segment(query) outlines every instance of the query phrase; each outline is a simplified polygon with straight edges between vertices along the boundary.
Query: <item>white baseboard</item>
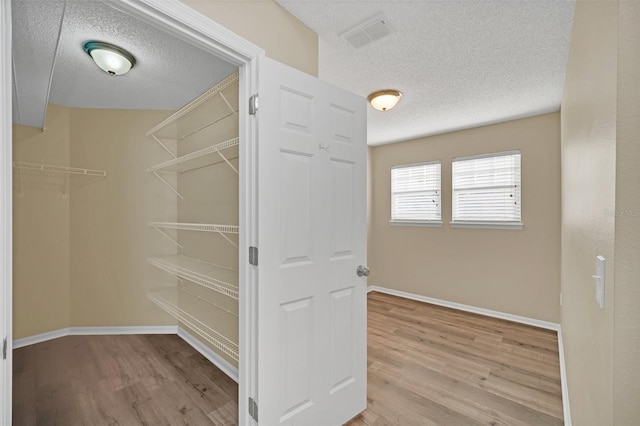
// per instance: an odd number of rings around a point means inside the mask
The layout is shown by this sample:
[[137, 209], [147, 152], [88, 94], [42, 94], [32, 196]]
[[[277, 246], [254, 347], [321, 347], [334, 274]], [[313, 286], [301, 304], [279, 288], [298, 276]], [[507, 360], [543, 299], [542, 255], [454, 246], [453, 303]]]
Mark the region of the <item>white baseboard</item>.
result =
[[566, 367], [564, 350], [564, 346], [562, 334], [562, 330], [560, 328], [557, 333], [558, 337], [558, 341], [559, 357], [560, 365], [561, 385], [563, 408], [564, 426], [571, 426], [571, 417], [568, 385]]
[[18, 349], [27, 346], [35, 344], [40, 343], [69, 335], [69, 328], [64, 328], [36, 335], [17, 339], [13, 341], [13, 349]]
[[113, 335], [136, 334], [177, 334], [178, 326], [123, 326], [121, 327], [72, 327], [60, 329], [36, 335], [14, 340], [13, 347], [15, 349], [47, 341], [54, 339], [71, 335]]
[[106, 327], [71, 327], [69, 335], [123, 335], [146, 334], [177, 334], [178, 328], [177, 326], [167, 325], [169, 326], [128, 326]]
[[560, 324], [516, 315], [477, 307], [443, 300], [392, 289], [378, 286], [368, 286], [367, 292], [375, 291], [400, 297], [432, 304], [455, 309], [468, 312], [510, 321], [556, 331], [560, 330]]
[[202, 343], [189, 333], [179, 326], [178, 329], [177, 334], [191, 346], [237, 383], [239, 382], [238, 369], [232, 365], [207, 346]]

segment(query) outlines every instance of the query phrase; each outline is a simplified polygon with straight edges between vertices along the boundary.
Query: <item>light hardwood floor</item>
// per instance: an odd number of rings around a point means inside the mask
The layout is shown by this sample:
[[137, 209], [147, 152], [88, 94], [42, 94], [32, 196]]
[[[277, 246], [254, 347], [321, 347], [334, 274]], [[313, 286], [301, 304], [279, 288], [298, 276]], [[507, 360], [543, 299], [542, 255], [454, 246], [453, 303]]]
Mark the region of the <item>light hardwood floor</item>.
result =
[[561, 390], [557, 336], [555, 332], [373, 292], [368, 297], [368, 409], [349, 424], [357, 425], [558, 425], [563, 423]]
[[[557, 339], [554, 332], [377, 293], [370, 293], [368, 297], [368, 409], [352, 421], [349, 425], [562, 425], [562, 407]], [[176, 335], [139, 336], [71, 336], [19, 349], [14, 352], [14, 425], [190, 425], [237, 425], [237, 385]]]

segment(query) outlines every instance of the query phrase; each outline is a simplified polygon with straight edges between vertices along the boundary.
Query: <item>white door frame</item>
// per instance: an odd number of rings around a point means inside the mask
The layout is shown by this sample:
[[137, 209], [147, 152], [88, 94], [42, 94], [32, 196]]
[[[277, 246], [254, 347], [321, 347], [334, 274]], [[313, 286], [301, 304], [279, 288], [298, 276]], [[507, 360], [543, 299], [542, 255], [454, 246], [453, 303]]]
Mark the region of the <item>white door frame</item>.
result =
[[[257, 127], [256, 118], [249, 115], [248, 97], [258, 92], [258, 68], [260, 60], [264, 55], [263, 50], [177, 0], [108, 0], [111, 5], [159, 28], [239, 67], [240, 74], [239, 87], [240, 104], [239, 123], [240, 151], [240, 166], [241, 170], [239, 186], [240, 211], [239, 224], [240, 233], [239, 272], [240, 277], [239, 326], [239, 424], [246, 425], [254, 423], [248, 415], [248, 398], [255, 395], [254, 370], [257, 365], [257, 345], [253, 344], [257, 334], [256, 304], [254, 300], [258, 277], [256, 268], [249, 265], [248, 258], [249, 246], [257, 246], [257, 138]], [[8, 362], [2, 362], [7, 374], [0, 393], [2, 413], [0, 424], [11, 424], [11, 372], [12, 266], [12, 156], [12, 111], [12, 78], [11, 25], [10, 0], [1, 0], [0, 5], [1, 40], [0, 47], [0, 91], [2, 102], [0, 122], [2, 138], [0, 169], [1, 182], [0, 219], [2, 235], [0, 245], [2, 273], [0, 281], [4, 311], [1, 333], [8, 336]]]
[[[0, 138], [2, 145], [0, 149], [0, 179], [2, 183], [0, 187], [0, 294], [0, 366], [1, 370], [0, 375], [0, 424], [11, 425], [12, 369], [12, 84], [12, 58], [11, 51], [12, 41], [11, 1], [1, 1], [0, 6], [0, 24], [2, 28], [0, 39]], [[2, 360], [2, 348], [5, 337], [7, 342], [6, 352], [7, 356], [6, 360]]]

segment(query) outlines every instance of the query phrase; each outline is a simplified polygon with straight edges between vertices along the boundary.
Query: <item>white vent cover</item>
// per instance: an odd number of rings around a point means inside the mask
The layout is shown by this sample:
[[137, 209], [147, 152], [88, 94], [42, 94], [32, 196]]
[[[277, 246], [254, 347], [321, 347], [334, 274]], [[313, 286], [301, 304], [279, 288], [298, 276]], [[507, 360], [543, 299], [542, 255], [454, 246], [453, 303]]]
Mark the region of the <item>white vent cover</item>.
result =
[[353, 28], [347, 30], [339, 35], [357, 49], [388, 36], [394, 32], [393, 27], [388, 22], [387, 18], [383, 14], [379, 14], [374, 17], [360, 24]]

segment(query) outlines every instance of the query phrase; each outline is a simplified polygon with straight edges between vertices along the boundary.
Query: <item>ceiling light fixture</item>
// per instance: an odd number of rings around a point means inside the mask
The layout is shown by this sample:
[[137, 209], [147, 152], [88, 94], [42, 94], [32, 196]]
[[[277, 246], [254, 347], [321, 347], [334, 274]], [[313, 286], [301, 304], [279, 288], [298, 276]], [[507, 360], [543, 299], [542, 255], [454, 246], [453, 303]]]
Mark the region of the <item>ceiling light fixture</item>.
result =
[[402, 93], [400, 91], [392, 89], [385, 89], [387, 90], [382, 90], [371, 93], [367, 98], [370, 103], [372, 107], [380, 111], [386, 111], [395, 107], [402, 97]]
[[104, 71], [111, 75], [121, 75], [127, 73], [135, 65], [136, 61], [132, 54], [119, 47], [109, 43], [94, 41], [89, 41], [84, 44], [84, 49], [86, 53], [90, 55], [96, 64]]

